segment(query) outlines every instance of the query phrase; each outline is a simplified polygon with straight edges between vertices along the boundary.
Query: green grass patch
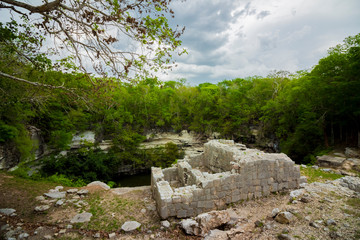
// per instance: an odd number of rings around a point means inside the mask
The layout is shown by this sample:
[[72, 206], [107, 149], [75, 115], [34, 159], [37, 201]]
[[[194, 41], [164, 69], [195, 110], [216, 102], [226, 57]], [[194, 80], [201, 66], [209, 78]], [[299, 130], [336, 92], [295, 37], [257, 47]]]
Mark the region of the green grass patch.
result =
[[335, 180], [344, 176], [335, 173], [325, 172], [319, 169], [315, 169], [311, 167], [301, 167], [301, 173], [302, 175], [307, 177], [308, 183], [317, 182], [323, 182], [327, 180]]

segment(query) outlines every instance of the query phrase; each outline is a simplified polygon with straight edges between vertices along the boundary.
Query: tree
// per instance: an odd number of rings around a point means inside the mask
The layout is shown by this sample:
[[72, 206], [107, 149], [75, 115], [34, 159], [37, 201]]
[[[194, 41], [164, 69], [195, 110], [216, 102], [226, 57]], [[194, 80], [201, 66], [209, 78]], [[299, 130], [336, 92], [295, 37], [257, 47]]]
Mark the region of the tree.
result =
[[[13, 0], [0, 0], [0, 8], [9, 10], [14, 14], [20, 15], [27, 25], [31, 24], [39, 36], [44, 35], [41, 41], [36, 42], [39, 51], [44, 39], [52, 39], [54, 44], [51, 49], [57, 56], [61, 56], [68, 60], [74, 60], [76, 66], [83, 72], [95, 72], [103, 76], [113, 76], [123, 80], [130, 80], [159, 70], [168, 68], [172, 57], [171, 53], [177, 49], [182, 42], [178, 40], [184, 29], [173, 30], [169, 25], [166, 15], [174, 17], [174, 13], [169, 6], [171, 0], [138, 0], [134, 1], [128, 0], [105, 0], [101, 1], [91, 0], [63, 0], [43, 1], [42, 5], [36, 6], [30, 3]], [[20, 40], [32, 44], [31, 39], [21, 38], [15, 34], [21, 27], [14, 24], [7, 28], [7, 39], [1, 39], [1, 43], [14, 48]], [[26, 51], [17, 53], [22, 55], [31, 63]], [[18, 80], [12, 75], [3, 73], [2, 76]]]

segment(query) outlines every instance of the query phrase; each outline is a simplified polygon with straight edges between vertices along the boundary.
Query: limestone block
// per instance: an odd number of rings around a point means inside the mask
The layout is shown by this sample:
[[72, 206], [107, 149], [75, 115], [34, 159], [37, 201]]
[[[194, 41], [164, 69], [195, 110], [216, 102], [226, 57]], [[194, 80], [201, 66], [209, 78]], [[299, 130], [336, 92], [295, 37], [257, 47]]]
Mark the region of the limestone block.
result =
[[167, 168], [162, 170], [164, 176], [164, 180], [167, 181], [176, 181], [178, 180], [177, 169], [176, 167], [170, 167], [172, 168]]
[[180, 218], [184, 218], [188, 216], [187, 213], [187, 211], [185, 210], [179, 210], [177, 213], [177, 217]]

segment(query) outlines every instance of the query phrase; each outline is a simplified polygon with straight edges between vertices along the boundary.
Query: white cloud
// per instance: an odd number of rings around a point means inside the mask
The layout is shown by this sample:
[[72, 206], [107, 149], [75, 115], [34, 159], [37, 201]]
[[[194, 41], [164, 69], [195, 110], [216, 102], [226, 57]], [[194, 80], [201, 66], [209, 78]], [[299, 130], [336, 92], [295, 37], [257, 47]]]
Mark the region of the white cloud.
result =
[[343, 1], [333, 0], [315, 0], [311, 1], [299, 0], [257, 0], [249, 1], [237, 0], [222, 6], [220, 1], [210, 0], [189, 0], [183, 3], [178, 2], [174, 4], [177, 24], [185, 25], [188, 31], [184, 34], [183, 43], [188, 49], [189, 55], [177, 59], [180, 67], [170, 72], [166, 79], [182, 75], [194, 84], [207, 81], [214, 82], [237, 77], [245, 77], [251, 75], [266, 75], [273, 70], [287, 70], [292, 72], [309, 68], [316, 64], [321, 57], [325, 56], [328, 48], [339, 43], [347, 36], [357, 34], [359, 30], [357, 24], [360, 20], [360, 1], [354, 0]]

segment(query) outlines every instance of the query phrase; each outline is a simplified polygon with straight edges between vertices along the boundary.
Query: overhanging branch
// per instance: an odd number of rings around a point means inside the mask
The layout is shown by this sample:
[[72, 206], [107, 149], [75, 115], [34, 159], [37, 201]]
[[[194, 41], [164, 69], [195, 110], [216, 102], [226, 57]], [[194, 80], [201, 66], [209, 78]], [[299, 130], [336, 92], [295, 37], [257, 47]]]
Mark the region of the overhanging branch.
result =
[[63, 86], [64, 85], [58, 86], [50, 85], [37, 82], [33, 82], [20, 78], [4, 73], [0, 71], [0, 76], [1, 76], [14, 80], [25, 83], [38, 87], [43, 87], [53, 89], [61, 89], [72, 92], [72, 89], [69, 89]]

